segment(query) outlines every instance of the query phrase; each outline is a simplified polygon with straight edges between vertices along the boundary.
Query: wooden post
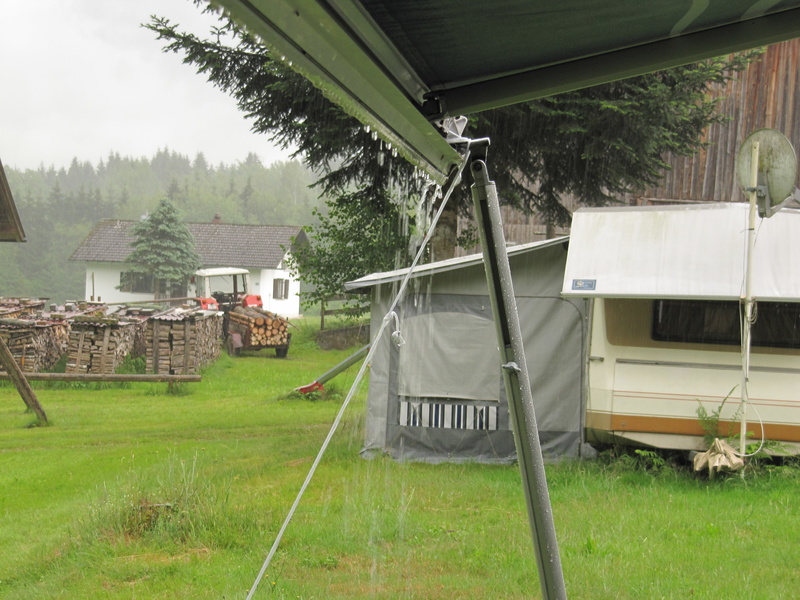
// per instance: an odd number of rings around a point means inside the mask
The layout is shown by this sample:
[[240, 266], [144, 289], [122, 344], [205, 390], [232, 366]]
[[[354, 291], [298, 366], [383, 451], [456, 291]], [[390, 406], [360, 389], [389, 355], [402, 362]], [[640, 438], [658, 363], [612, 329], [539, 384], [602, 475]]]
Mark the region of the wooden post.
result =
[[[78, 347], [76, 355], [75, 368], [76, 372], [80, 370], [81, 364], [81, 360], [86, 332], [82, 330], [79, 335]], [[87, 370], [88, 373], [88, 367]]]
[[187, 374], [191, 372], [189, 369], [190, 355], [191, 357], [190, 348], [190, 341], [191, 331], [189, 318], [184, 318], [184, 358], [183, 369], [182, 373]]
[[159, 332], [159, 326], [158, 328], [159, 321], [155, 319], [150, 319], [153, 326], [152, 344], [153, 350], [153, 373], [159, 373], [159, 367], [158, 365], [160, 357], [159, 354], [159, 345], [158, 347], [159, 340], [158, 336]]
[[108, 349], [109, 342], [111, 331], [111, 325], [106, 325], [101, 349], [100, 362], [100, 373], [106, 373], [106, 356]]
[[26, 406], [35, 413], [38, 419], [43, 423], [47, 423], [47, 417], [36, 396], [26, 379], [24, 374], [14, 359], [4, 340], [0, 336], [0, 362], [15, 385]]

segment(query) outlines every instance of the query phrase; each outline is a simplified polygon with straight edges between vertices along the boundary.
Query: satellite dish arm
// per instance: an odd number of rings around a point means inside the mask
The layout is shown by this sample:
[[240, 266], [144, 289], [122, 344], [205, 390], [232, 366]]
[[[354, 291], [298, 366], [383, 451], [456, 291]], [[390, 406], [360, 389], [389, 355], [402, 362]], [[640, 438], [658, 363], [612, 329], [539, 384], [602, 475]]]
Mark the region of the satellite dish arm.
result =
[[[771, 205], [769, 195], [768, 191], [763, 206], [759, 201], [759, 216], [768, 218], [786, 206], [789, 202], [794, 201], [800, 203], [800, 190], [796, 186], [793, 192], [779, 203], [774, 205]], [[759, 200], [762, 198], [759, 194]]]

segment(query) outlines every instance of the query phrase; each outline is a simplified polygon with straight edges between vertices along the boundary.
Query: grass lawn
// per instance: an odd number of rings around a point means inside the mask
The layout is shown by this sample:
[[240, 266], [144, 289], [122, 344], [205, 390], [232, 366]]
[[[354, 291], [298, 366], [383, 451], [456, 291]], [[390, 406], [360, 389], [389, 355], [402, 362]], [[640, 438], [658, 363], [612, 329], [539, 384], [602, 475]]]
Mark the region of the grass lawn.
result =
[[[295, 331], [287, 360], [265, 351], [234, 359], [224, 357], [181, 395], [167, 395], [165, 384], [133, 384], [126, 388], [37, 387], [38, 396], [53, 425], [29, 428], [32, 419], [13, 387], [0, 387], [0, 598], [206, 599], [245, 597], [357, 371], [357, 364], [330, 384], [328, 397], [313, 401], [288, 394], [347, 357], [351, 351], [318, 351], [311, 341], [311, 330]], [[518, 470], [513, 466], [400, 464], [384, 458], [360, 459], [366, 390], [361, 386], [289, 527], [256, 597], [297, 599], [498, 598], [538, 598], [539, 588]], [[764, 466], [741, 478], [698, 479], [686, 472], [660, 468], [651, 456], [614, 461], [568, 462], [548, 466], [548, 477], [567, 590], [573, 599], [727, 598], [797, 598], [800, 586], [800, 506], [797, 469]]]

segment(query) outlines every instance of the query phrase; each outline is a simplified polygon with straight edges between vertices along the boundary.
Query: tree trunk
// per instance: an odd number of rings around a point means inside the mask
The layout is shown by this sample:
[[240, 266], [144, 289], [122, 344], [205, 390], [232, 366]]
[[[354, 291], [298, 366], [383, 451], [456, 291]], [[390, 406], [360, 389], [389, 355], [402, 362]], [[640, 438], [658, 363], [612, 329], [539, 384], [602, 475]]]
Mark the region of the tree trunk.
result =
[[[458, 215], [456, 206], [454, 202], [450, 202], [445, 208], [440, 217], [431, 240], [431, 261], [433, 262], [455, 257], [456, 241], [457, 237]], [[439, 210], [437, 206], [434, 210]]]

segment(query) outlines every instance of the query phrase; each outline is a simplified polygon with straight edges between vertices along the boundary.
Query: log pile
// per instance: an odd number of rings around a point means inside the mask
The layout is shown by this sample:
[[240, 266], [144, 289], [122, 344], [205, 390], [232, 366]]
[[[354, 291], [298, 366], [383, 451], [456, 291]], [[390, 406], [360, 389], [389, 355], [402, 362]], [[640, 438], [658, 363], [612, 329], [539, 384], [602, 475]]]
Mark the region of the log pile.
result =
[[16, 362], [22, 371], [31, 372], [38, 372], [52, 368], [64, 353], [66, 349], [69, 336], [69, 325], [64, 321], [33, 320], [14, 318], [0, 318], [0, 336], [6, 344]]
[[133, 353], [138, 337], [142, 336], [145, 323], [142, 319], [123, 319], [115, 317], [104, 317], [89, 315], [72, 316], [67, 355], [66, 373], [100, 373], [107, 374], [114, 373], [126, 356]]
[[12, 298], [0, 297], [0, 318], [26, 318], [43, 309], [46, 303], [46, 299], [20, 298]]
[[242, 341], [246, 347], [276, 347], [287, 346], [289, 342], [288, 321], [274, 313], [258, 307], [246, 307], [236, 306], [229, 314], [229, 331], [240, 333], [243, 337]]
[[146, 372], [158, 374], [196, 374], [204, 367], [219, 359], [222, 331], [222, 318], [218, 313], [211, 311], [175, 309], [166, 313], [150, 317], [146, 323], [145, 342]]

